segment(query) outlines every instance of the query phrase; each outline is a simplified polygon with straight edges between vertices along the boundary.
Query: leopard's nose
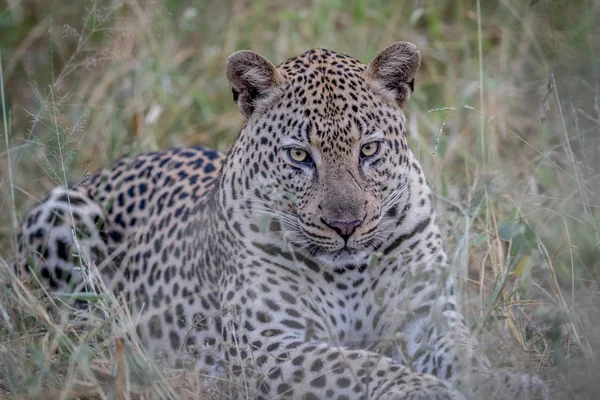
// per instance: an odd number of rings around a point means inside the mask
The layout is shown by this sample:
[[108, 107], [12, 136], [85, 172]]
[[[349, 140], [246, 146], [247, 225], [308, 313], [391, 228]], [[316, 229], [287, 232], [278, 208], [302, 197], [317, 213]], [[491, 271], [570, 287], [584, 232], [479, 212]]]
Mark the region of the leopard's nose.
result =
[[357, 227], [361, 225], [364, 219], [359, 219], [348, 221], [328, 221], [322, 218], [323, 223], [330, 227], [334, 230], [346, 241], [347, 241], [349, 237], [353, 234]]

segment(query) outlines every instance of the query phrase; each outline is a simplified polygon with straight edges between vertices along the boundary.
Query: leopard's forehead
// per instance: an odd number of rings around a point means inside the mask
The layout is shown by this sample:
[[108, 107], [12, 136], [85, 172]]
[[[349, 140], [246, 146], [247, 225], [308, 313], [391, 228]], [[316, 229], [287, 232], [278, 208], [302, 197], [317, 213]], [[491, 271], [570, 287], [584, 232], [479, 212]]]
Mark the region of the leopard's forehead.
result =
[[[305, 95], [310, 98], [318, 97], [322, 101], [327, 101], [327, 103], [316, 103], [320, 105], [327, 105], [338, 99], [348, 102], [359, 102], [358, 94], [365, 89], [365, 78], [363, 74], [366, 67], [363, 63], [349, 56], [325, 49], [312, 49], [298, 56], [287, 60], [278, 67], [288, 84], [298, 90], [297, 94], [301, 97]], [[300, 92], [303, 88], [306, 92]], [[344, 97], [338, 97], [343, 93]], [[323, 96], [318, 96], [319, 92]]]
[[311, 72], [319, 71], [332, 77], [347, 75], [359, 76], [367, 66], [356, 59], [347, 55], [326, 49], [318, 48], [320, 49], [311, 49], [280, 64], [278, 68], [285, 73], [285, 75], [292, 78], [298, 76], [304, 76]]
[[395, 108], [375, 95], [364, 73], [366, 65], [352, 57], [326, 49], [312, 49], [288, 60], [277, 66], [287, 83], [282, 103], [284, 110], [292, 111], [301, 127], [298, 131], [313, 143], [318, 142], [326, 147], [334, 146], [344, 152], [350, 152], [349, 147], [363, 136], [376, 133], [386, 129], [386, 120], [395, 120], [400, 115], [392, 116]]

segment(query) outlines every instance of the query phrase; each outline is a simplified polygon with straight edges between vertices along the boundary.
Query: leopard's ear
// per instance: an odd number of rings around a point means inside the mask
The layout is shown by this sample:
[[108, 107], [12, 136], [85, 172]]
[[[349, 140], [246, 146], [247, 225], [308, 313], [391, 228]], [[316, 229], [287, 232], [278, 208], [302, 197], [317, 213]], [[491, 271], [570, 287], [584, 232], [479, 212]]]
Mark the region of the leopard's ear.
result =
[[274, 65], [262, 56], [254, 52], [247, 50], [242, 50], [234, 53], [228, 58], [226, 66], [226, 72], [227, 78], [232, 86], [233, 98], [241, 112], [248, 118], [250, 117], [260, 103], [268, 99], [279, 85], [283, 84], [284, 78]]
[[368, 65], [365, 71], [366, 76], [380, 89], [387, 95], [391, 97], [402, 107], [407, 103], [414, 89], [414, 77], [420, 65], [420, 52], [414, 44], [407, 42], [397, 42], [383, 49]]

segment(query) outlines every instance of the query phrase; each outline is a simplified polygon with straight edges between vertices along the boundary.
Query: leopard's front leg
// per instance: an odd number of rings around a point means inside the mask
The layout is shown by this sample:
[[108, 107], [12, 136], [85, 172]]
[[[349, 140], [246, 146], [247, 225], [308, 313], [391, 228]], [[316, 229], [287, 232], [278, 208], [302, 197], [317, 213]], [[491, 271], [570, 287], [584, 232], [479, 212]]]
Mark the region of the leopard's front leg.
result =
[[230, 358], [230, 371], [229, 376], [237, 386], [237, 391], [250, 398], [265, 399], [269, 398], [290, 399], [320, 399], [331, 398], [335, 399], [424, 400], [463, 400], [463, 396], [447, 383], [428, 374], [416, 373], [409, 368], [395, 363], [389, 358], [376, 353], [360, 349], [353, 350], [318, 342], [305, 342], [288, 334], [285, 338], [269, 337], [259, 341], [262, 345], [259, 349], [250, 345], [237, 347], [234, 357]]
[[[410, 364], [415, 371], [430, 374], [449, 382], [469, 398], [478, 399], [547, 399], [547, 388], [541, 380], [534, 376], [502, 370], [495, 370], [491, 367], [489, 359], [479, 348], [477, 341], [466, 325], [457, 303], [453, 278], [446, 264], [424, 266], [418, 273], [419, 277], [413, 289], [409, 304], [409, 317], [403, 327], [403, 335], [406, 347], [405, 352]], [[430, 284], [423, 285], [424, 275]]]

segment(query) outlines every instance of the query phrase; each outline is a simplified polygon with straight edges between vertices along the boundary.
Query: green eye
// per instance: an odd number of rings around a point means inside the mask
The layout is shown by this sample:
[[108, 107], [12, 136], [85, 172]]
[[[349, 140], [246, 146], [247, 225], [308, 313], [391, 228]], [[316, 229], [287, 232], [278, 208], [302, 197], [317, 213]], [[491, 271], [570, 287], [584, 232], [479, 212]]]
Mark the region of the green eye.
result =
[[366, 158], [374, 156], [378, 152], [380, 144], [379, 142], [373, 142], [365, 144], [361, 148], [361, 156]]
[[310, 160], [310, 158], [308, 154], [305, 150], [298, 148], [291, 148], [287, 150], [289, 156], [293, 161], [298, 162], [306, 162]]

